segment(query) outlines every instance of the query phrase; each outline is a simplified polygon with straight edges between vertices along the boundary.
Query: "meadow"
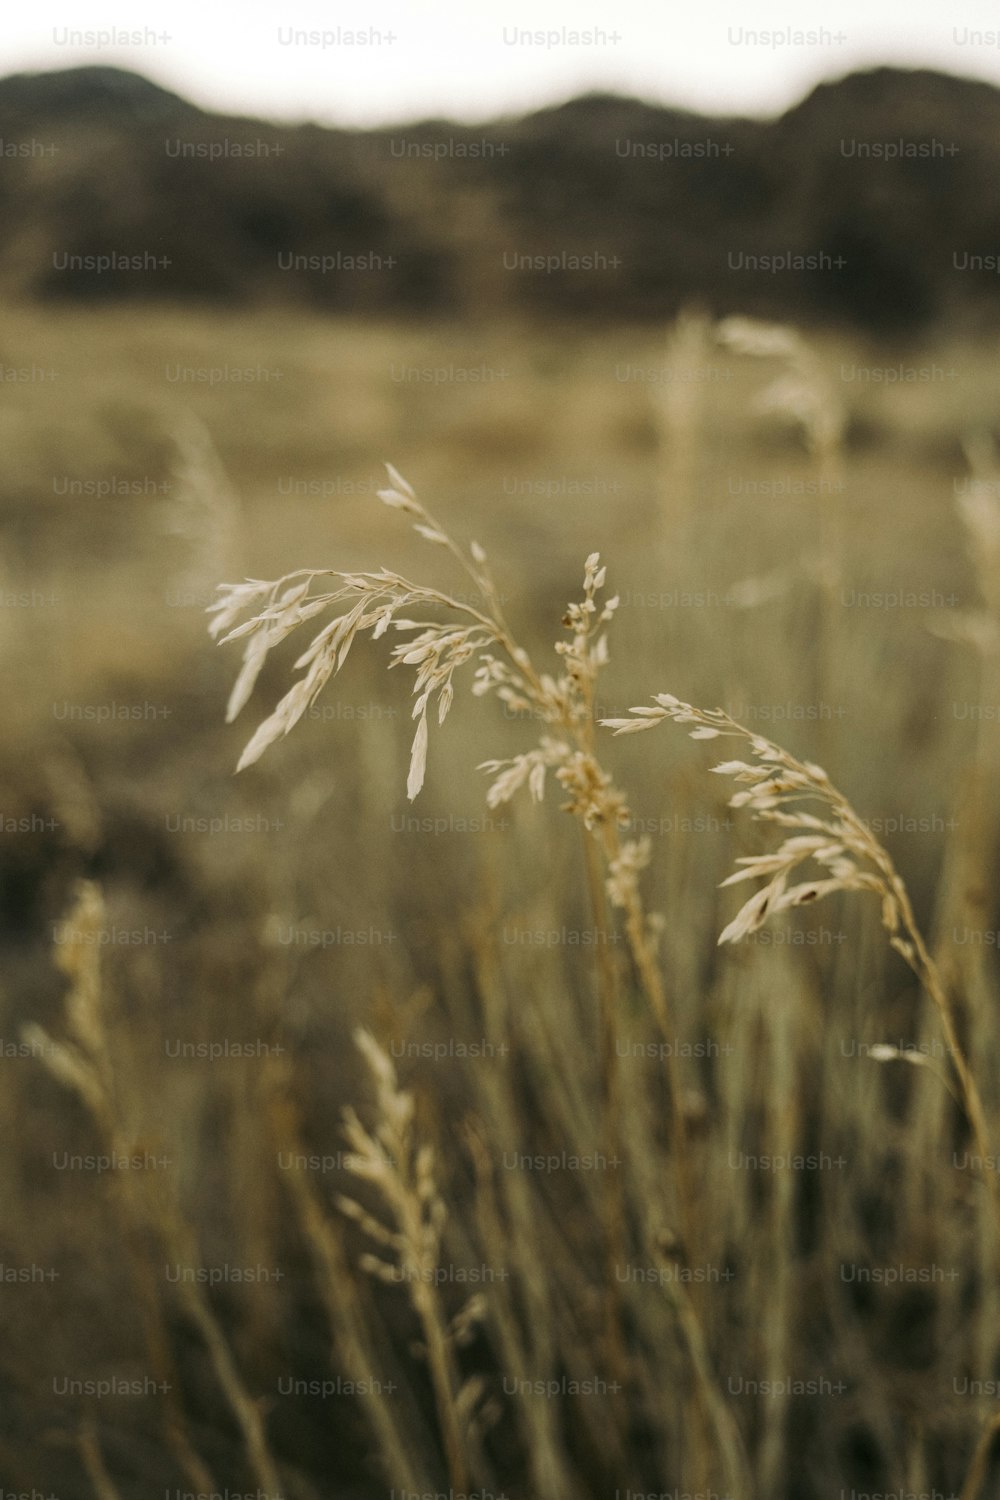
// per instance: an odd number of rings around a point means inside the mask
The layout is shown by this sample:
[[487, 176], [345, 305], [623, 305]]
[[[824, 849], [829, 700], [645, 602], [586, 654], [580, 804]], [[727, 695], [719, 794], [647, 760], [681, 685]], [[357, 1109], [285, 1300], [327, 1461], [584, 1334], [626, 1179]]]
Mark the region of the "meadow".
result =
[[[433, 1494], [618, 1500], [645, 1494], [800, 1500], [880, 1493], [988, 1496], [1000, 1473], [988, 1444], [998, 1391], [997, 1046], [1000, 465], [993, 457], [1000, 379], [992, 341], [889, 347], [823, 331], [758, 353], [696, 313], [664, 328], [327, 321], [286, 312], [10, 308], [0, 335], [0, 587], [8, 708], [0, 739], [3, 1110], [0, 1472], [6, 1489], [103, 1500], [229, 1492], [319, 1500]], [[628, 802], [620, 837], [648, 841], [640, 920], [609, 892], [591, 833], [562, 807], [567, 785], [488, 804], [483, 763], [525, 755], [550, 731], [537, 702], [469, 693], [474, 663], [458, 666], [449, 717], [430, 726], [425, 785], [409, 800], [413, 664], [387, 672], [396, 638], [362, 639], [289, 735], [235, 776], [243, 745], [289, 687], [312, 630], [274, 648], [239, 719], [224, 722], [241, 651], [207, 635], [217, 585], [314, 569], [397, 573], [482, 610], [487, 596], [446, 549], [413, 532], [405, 506], [381, 503], [389, 461], [463, 550], [484, 549], [504, 619], [540, 673], [559, 674], [591, 554], [608, 573], [596, 598], [619, 597], [580, 730]], [[837, 891], [718, 946], [751, 886], [719, 889], [735, 865], [779, 842], [709, 769], [734, 747], [690, 742], [680, 725], [615, 738], [607, 726], [657, 694], [725, 713], [828, 774], [896, 865], [947, 993], [996, 1154], [981, 1158], [938, 1009], [886, 935], [871, 891]]]

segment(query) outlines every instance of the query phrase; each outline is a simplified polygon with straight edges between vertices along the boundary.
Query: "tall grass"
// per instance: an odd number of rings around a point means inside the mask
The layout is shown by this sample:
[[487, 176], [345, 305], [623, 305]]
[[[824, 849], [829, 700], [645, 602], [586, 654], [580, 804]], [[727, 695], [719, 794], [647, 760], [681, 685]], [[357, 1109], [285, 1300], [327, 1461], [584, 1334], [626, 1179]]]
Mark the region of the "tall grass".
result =
[[[64, 1431], [38, 1424], [53, 1492], [135, 1500], [156, 1487], [314, 1499], [473, 1492], [548, 1499], [650, 1492], [809, 1500], [845, 1492], [951, 1493], [983, 1500], [995, 1485], [997, 1310], [995, 954], [954, 934], [994, 927], [994, 759], [985, 719], [964, 769], [958, 735], [908, 739], [907, 714], [964, 690], [992, 701], [991, 452], [970, 444], [975, 484], [959, 530], [926, 478], [920, 524], [952, 545], [946, 561], [983, 599], [921, 623], [844, 614], [838, 591], [890, 557], [911, 520], [909, 493], [859, 541], [845, 521], [853, 496], [819, 492], [820, 513], [695, 502], [701, 482], [714, 484], [766, 361], [808, 381], [814, 403], [783, 397], [805, 473], [864, 468], [841, 420], [810, 428], [837, 405], [828, 362], [797, 336], [751, 350], [761, 328], [720, 331], [695, 318], [677, 332], [668, 357], [678, 367], [735, 352], [736, 386], [721, 424], [713, 391], [683, 392], [649, 433], [648, 532], [637, 547], [619, 514], [548, 515], [551, 531], [596, 532], [623, 592], [617, 606], [596, 553], [577, 575], [478, 508], [474, 529], [515, 559], [513, 578], [453, 536], [394, 470], [382, 501], [416, 528], [426, 565], [360, 572], [358, 560], [391, 544], [386, 511], [344, 525], [344, 569], [296, 569], [312, 535], [285, 544], [273, 512], [240, 527], [248, 553], [281, 549], [280, 577], [225, 588], [213, 624], [245, 651], [229, 714], [276, 699], [228, 777], [229, 732], [167, 725], [37, 756], [76, 866], [89, 873], [55, 945], [62, 989], [38, 987], [27, 1065], [0, 1107], [9, 1135], [40, 1161], [63, 1146], [112, 1156], [161, 1151], [175, 1163], [166, 1178], [116, 1171], [91, 1184], [66, 1171], [33, 1197], [1, 1156], [12, 1243], [4, 1262], [60, 1257], [54, 1320], [15, 1300], [4, 1368], [14, 1395], [50, 1418], [52, 1374], [156, 1373], [171, 1390], [147, 1404], [67, 1400]], [[234, 544], [238, 520], [199, 428], [183, 432], [181, 529], [203, 582]], [[156, 839], [152, 823], [182, 810], [282, 821], [282, 836]], [[637, 612], [660, 575], [733, 594], [733, 610]], [[958, 825], [921, 843], [878, 831], [877, 817], [923, 795]], [[748, 713], [764, 697], [847, 703], [847, 721], [762, 725]], [[209, 1271], [220, 1263], [281, 1268], [282, 1280], [243, 1286], [165, 1277], [165, 1264]], [[700, 751], [650, 729], [674, 720], [705, 740], [738, 739], [742, 757], [705, 776]], [[176, 936], [171, 948], [117, 949], [102, 936], [159, 911]], [[176, 1037], [264, 1046], [218, 1062], [166, 1062]], [[213, 705], [225, 693], [214, 658], [199, 649], [177, 667]], [[382, 648], [414, 686], [407, 729], [375, 659]], [[0, 1427], [0, 1466], [30, 1483], [8, 1431]], [[121, 875], [121, 848], [147, 884], [139, 893]], [[580, 396], [597, 430], [606, 390]], [[760, 882], [749, 902], [731, 904], [741, 881]], [[341, 528], [316, 508], [308, 526]], [[51, 899], [70, 889], [58, 866]]]
[[[423, 540], [447, 550], [475, 582], [485, 609], [383, 569], [379, 574], [307, 573], [225, 587], [211, 629], [224, 641], [245, 638], [244, 663], [228, 706], [230, 719], [243, 708], [269, 651], [305, 621], [333, 612], [295, 666], [305, 673], [253, 735], [238, 763], [244, 770], [290, 730], [343, 663], [356, 636], [370, 630], [375, 640], [392, 628], [408, 637], [392, 649], [391, 664], [416, 667], [413, 743], [406, 791], [411, 802], [423, 787], [428, 751], [427, 708], [436, 694], [440, 724], [453, 706], [456, 669], [476, 661], [472, 690], [540, 720], [545, 730], [538, 744], [508, 759], [481, 763], [493, 778], [486, 804], [495, 809], [524, 789], [541, 802], [550, 770], [569, 798], [561, 806], [579, 821], [584, 835], [584, 871], [594, 919], [597, 1051], [604, 1140], [623, 1173], [599, 1203], [605, 1243], [605, 1336], [601, 1361], [626, 1409], [612, 1405], [613, 1454], [624, 1458], [632, 1422], [642, 1405], [641, 1341], [613, 1282], [614, 1272], [631, 1255], [652, 1250], [654, 1259], [697, 1260], [712, 1239], [713, 1202], [694, 1191], [699, 1155], [688, 1138], [684, 1088], [675, 1055], [676, 1020], [656, 952], [657, 920], [645, 911], [641, 879], [651, 857], [650, 839], [622, 839], [632, 820], [624, 794], [599, 758], [593, 717], [598, 674], [609, 662], [607, 631], [619, 600], [599, 601], [606, 574], [596, 553], [587, 558], [582, 599], [569, 605], [562, 622], [571, 639], [556, 643], [560, 675], [539, 671], [507, 625], [484, 550], [475, 542], [465, 554], [391, 466], [392, 487], [379, 493], [383, 502], [409, 516]], [[740, 857], [741, 869], [722, 884], [767, 879], [721, 932], [720, 944], [756, 934], [772, 917], [841, 892], [873, 892], [890, 945], [908, 964], [935, 1007], [953, 1077], [937, 1072], [962, 1108], [991, 1210], [1000, 1229], [1000, 1196], [987, 1109], [960, 1028], [956, 1004], [916, 920], [907, 888], [885, 848], [819, 766], [796, 758], [719, 710], [701, 711], [669, 694], [658, 694], [653, 706], [601, 722], [619, 735], [647, 731], [668, 718], [692, 725], [691, 738], [739, 737], [748, 743], [755, 762], [730, 761], [713, 768], [746, 784], [729, 802], [786, 831], [779, 849]], [[675, 1398], [672, 1423], [665, 1420], [672, 1477], [699, 1490], [721, 1484], [742, 1497], [758, 1492], [744, 1434], [721, 1392], [709, 1335], [718, 1314], [701, 1284], [684, 1291], [667, 1278], [672, 1341], [694, 1399]], [[618, 1062], [621, 1016], [640, 996], [665, 1042], [669, 1123], [664, 1137], [648, 1119], [645, 1137], [624, 1115]], [[449, 1477], [461, 1489], [473, 1471], [459, 1416], [458, 1385], [436, 1304], [418, 1299]], [[376, 1141], [352, 1117], [351, 1136], [398, 1217], [395, 1237], [349, 1199], [350, 1212], [376, 1241], [402, 1249], [415, 1243], [426, 1203], [438, 1204], [440, 1228], [446, 1211], [429, 1176], [424, 1191], [375, 1162]], [[374, 1040], [364, 1033], [364, 1047], [379, 1079], [383, 1144], [389, 1143], [393, 1110], [408, 1118], [413, 1106], [399, 1104], [393, 1068]], [[667, 1220], [642, 1228], [637, 1154], [671, 1168], [676, 1191], [666, 1199], [660, 1173], [654, 1201]], [[768, 1421], [756, 1468], [769, 1494], [781, 1483], [785, 1442], [781, 1425]], [[824, 471], [835, 463], [843, 423], [824, 420], [820, 396], [805, 412]], [[609, 907], [620, 914], [631, 962], [627, 975], [608, 953]], [[970, 1460], [963, 1497], [978, 1494], [993, 1420]], [[871, 1058], [884, 1064], [905, 1055], [889, 1044], [872, 1047]], [[818, 865], [820, 875], [788, 885], [802, 864]], [[796, 1382], [780, 1377], [763, 1386], [779, 1396]], [[797, 342], [788, 349], [750, 347], [747, 352], [799, 354]], [[313, 593], [314, 582], [329, 577], [340, 587]], [[410, 618], [414, 605], [445, 618]], [[786, 399], [813, 391], [804, 377]], [[440, 1241], [437, 1228], [426, 1251], [436, 1260]], [[404, 1160], [409, 1150], [398, 1133], [391, 1136]], [[464, 1410], [465, 1433], [471, 1438], [471, 1410]], [[482, 1456], [478, 1483], [490, 1471]]]

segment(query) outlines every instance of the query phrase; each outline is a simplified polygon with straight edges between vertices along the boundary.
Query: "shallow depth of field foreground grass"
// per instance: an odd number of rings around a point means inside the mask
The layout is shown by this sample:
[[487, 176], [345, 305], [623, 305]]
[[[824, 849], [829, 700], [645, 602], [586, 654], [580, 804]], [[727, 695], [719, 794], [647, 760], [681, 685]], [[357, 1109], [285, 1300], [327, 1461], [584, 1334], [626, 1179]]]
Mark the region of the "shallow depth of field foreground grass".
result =
[[[7, 1489], [106, 1499], [227, 1491], [326, 1500], [431, 1492], [555, 1500], [655, 1492], [803, 1500], [869, 1492], [992, 1495], [990, 1424], [998, 1407], [997, 788], [1000, 472], [991, 441], [1000, 387], [992, 346], [892, 350], [715, 327], [693, 315], [671, 330], [569, 336], [507, 326], [452, 330], [179, 314], [8, 311], [2, 341], [3, 519], [2, 598], [9, 695], [1, 740], [3, 1196], [0, 1470]], [[242, 747], [297, 677], [293, 664], [332, 612], [275, 645], [238, 720], [224, 723], [241, 646], [210, 643], [205, 611], [219, 584], [316, 568], [357, 576], [385, 568], [490, 617], [494, 605], [533, 664], [539, 692], [471, 695], [475, 661], [459, 664], [444, 724], [432, 700], [424, 785], [412, 802], [413, 660], [387, 672], [401, 634], [364, 635], [295, 728], [235, 777]], [[904, 881], [940, 994], [893, 951], [874, 890], [834, 890], [718, 945], [755, 883], [719, 889], [741, 859], [772, 853], [790, 833], [729, 804], [741, 785], [709, 768], [755, 752], [735, 739], [692, 743], [674, 723], [616, 738], [607, 726], [660, 694], [717, 709], [828, 775]], [[581, 760], [552, 755], [544, 798], [486, 799], [503, 763], [559, 732]], [[572, 649], [590, 554], [595, 615], [616, 594], [606, 663], [591, 680]], [[393, 462], [474, 568], [380, 500]], [[569, 666], [577, 695], [562, 726], [546, 715], [547, 685]], [[614, 849], [586, 809], [612, 807], [612, 784], [626, 799]], [[397, 618], [445, 621], [417, 598]], [[961, 1067], [982, 1099], [978, 1134]]]

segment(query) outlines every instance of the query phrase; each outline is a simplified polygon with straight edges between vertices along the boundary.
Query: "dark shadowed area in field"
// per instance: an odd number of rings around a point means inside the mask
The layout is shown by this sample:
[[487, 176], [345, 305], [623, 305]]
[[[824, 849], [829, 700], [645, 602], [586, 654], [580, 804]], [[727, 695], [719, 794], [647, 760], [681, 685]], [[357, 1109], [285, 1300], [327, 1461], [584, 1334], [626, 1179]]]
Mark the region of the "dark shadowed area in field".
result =
[[[368, 131], [289, 126], [210, 114], [137, 75], [103, 66], [13, 77], [0, 81], [1, 288], [6, 295], [107, 300], [190, 299], [249, 307], [263, 302], [333, 313], [470, 317], [509, 315], [642, 323], [671, 316], [693, 298], [717, 311], [846, 323], [865, 330], [907, 335], [947, 317], [998, 318], [995, 240], [1000, 228], [1000, 92], [991, 85], [924, 71], [877, 69], [820, 85], [796, 107], [772, 121], [703, 117], [613, 96], [589, 95], [531, 115], [471, 127], [440, 120]], [[108, 274], [87, 259], [111, 253], [164, 261]], [[780, 257], [805, 257], [797, 276], [781, 272]]]

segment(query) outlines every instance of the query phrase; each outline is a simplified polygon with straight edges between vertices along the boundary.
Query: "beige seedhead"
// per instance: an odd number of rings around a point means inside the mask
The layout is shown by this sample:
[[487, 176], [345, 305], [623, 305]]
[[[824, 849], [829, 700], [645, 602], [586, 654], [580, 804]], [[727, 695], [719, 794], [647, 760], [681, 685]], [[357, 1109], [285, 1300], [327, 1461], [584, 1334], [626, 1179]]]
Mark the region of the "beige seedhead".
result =
[[[981, 1096], [958, 1033], [953, 1004], [916, 921], [906, 887], [887, 852], [820, 766], [799, 760], [780, 747], [739, 724], [721, 709], [703, 711], [668, 694], [657, 694], [653, 706], [632, 708], [633, 718], [601, 721], [618, 735], [642, 732], [669, 720], [694, 727], [688, 732], [696, 740], [736, 737], [748, 743], [753, 761], [731, 760], [712, 767], [716, 773], [732, 777], [744, 787], [732, 796], [729, 806], [749, 809], [757, 821], [771, 822], [789, 832], [774, 853], [741, 857], [737, 862], [744, 867], [722, 883], [727, 886], [758, 878], [767, 881], [743, 906], [721, 934], [718, 943], [735, 942], [762, 927], [773, 915], [841, 891], [870, 891], [880, 899], [882, 924], [892, 945], [922, 982], [936, 1008], [959, 1083], [962, 1103], [974, 1135], [997, 1218], [1000, 1227], [1000, 1186], [986, 1164], [993, 1159]], [[821, 876], [789, 883], [792, 877], [810, 862], [820, 868]]]
[[[526, 652], [515, 643], [505, 621], [484, 551], [474, 541], [465, 555], [417, 499], [412, 489], [391, 466], [387, 466], [393, 486], [378, 493], [382, 502], [415, 518], [414, 528], [425, 540], [449, 550], [472, 578], [487, 611], [391, 572], [345, 574], [327, 570], [300, 570], [271, 583], [255, 580], [222, 587], [223, 597], [209, 608], [215, 615], [209, 630], [223, 642], [246, 637], [243, 665], [229, 699], [226, 722], [232, 722], [246, 704], [270, 650], [302, 624], [331, 609], [339, 611], [318, 633], [294, 665], [305, 672], [250, 739], [238, 763], [239, 771], [256, 762], [272, 743], [290, 732], [329, 681], [341, 669], [357, 636], [369, 630], [376, 641], [391, 628], [409, 637], [391, 650], [391, 666], [415, 666], [413, 718], [417, 720], [406, 791], [412, 801], [424, 785], [428, 742], [427, 716], [432, 698], [436, 700], [438, 724], [443, 723], [454, 701], [454, 672], [474, 658], [478, 663], [471, 691], [476, 697], [492, 693], [515, 712], [531, 712], [547, 724], [571, 728], [590, 716], [591, 686], [600, 667], [608, 660], [606, 635], [594, 632], [612, 619], [618, 600], [608, 600], [599, 611], [594, 599], [606, 579], [596, 553], [587, 560], [583, 602], [570, 605], [564, 621], [573, 638], [556, 646], [565, 666], [559, 677], [536, 673]], [[537, 751], [509, 762], [488, 762], [486, 768], [501, 772], [489, 794], [491, 807], [507, 800], [526, 782], [536, 801], [543, 795], [546, 768], [569, 764], [573, 747], [546, 737]], [[442, 610], [459, 623], [412, 619], [400, 613], [415, 607]], [[315, 580], [338, 579], [338, 588], [311, 593]], [[237, 626], [239, 617], [252, 609], [252, 618]]]
[[[645, 934], [646, 919], [635, 911], [637, 875], [648, 859], [648, 841], [622, 846], [618, 834], [631, 820], [625, 797], [594, 757], [595, 680], [609, 659], [606, 628], [615, 616], [617, 597], [598, 602], [607, 575], [596, 552], [586, 559], [582, 600], [569, 604], [562, 622], [570, 637], [555, 644], [562, 670], [555, 674], [536, 671], [528, 653], [516, 642], [504, 618], [484, 551], [473, 541], [467, 556], [449, 537], [394, 468], [387, 466], [393, 487], [378, 493], [384, 503], [415, 518], [414, 528], [424, 539], [448, 549], [473, 579], [485, 604], [484, 610], [391, 572], [343, 574], [327, 570], [301, 570], [273, 582], [254, 580], [222, 587], [223, 597], [212, 606], [211, 633], [222, 642], [245, 638], [244, 661], [228, 703], [227, 721], [231, 722], [246, 704], [269, 651], [303, 623], [330, 609], [341, 611], [319, 631], [295, 665], [305, 673], [258, 728], [240, 756], [238, 770], [253, 764], [277, 739], [289, 733], [332, 676], [340, 670], [356, 637], [367, 630], [377, 640], [391, 628], [409, 637], [391, 650], [391, 665], [416, 667], [413, 716], [417, 720], [406, 790], [412, 801], [423, 787], [428, 747], [427, 717], [431, 699], [436, 699], [438, 723], [443, 723], [453, 703], [455, 670], [475, 658], [472, 696], [493, 695], [516, 714], [529, 714], [547, 727], [537, 746], [510, 759], [483, 761], [481, 768], [494, 777], [486, 796], [490, 809], [506, 803], [526, 786], [533, 801], [542, 801], [550, 770], [568, 797], [562, 808], [578, 816], [587, 832], [599, 834], [609, 866], [608, 892]], [[413, 619], [400, 613], [415, 606], [437, 609], [461, 622]], [[315, 579], [338, 578], [341, 587], [312, 594]], [[252, 609], [252, 617], [238, 625], [239, 617]]]
[[[882, 897], [882, 919], [894, 947], [911, 963], [915, 955], [914, 942], [901, 931], [901, 915], [908, 898], [890, 859], [818, 765], [799, 761], [771, 742], [743, 728], [721, 710], [702, 711], [667, 694], [655, 695], [655, 708], [633, 708], [633, 719], [601, 721], [620, 735], [650, 729], [666, 719], [695, 726], [690, 737], [703, 740], [732, 734], [748, 740], [757, 765], [735, 759], [713, 767], [715, 773], [732, 776], [747, 787], [730, 798], [730, 807], [749, 808], [756, 818], [795, 830], [774, 853], [738, 859], [744, 867], [722, 883], [727, 886], [763, 877], [769, 881], [748, 900], [721, 934], [719, 943], [734, 942], [760, 928], [776, 912], [814, 901], [837, 890], [873, 890]], [[823, 868], [825, 876], [788, 886], [791, 875], [811, 860]], [[820, 803], [826, 814], [823, 818], [802, 808], [802, 802]]]
[[[475, 584], [484, 609], [391, 572], [345, 574], [327, 570], [301, 570], [270, 582], [252, 580], [222, 587], [209, 630], [221, 643], [244, 638], [244, 661], [229, 699], [227, 721], [232, 721], [247, 702], [269, 651], [304, 623], [330, 610], [336, 611], [295, 664], [304, 673], [255, 732], [239, 758], [238, 771], [254, 763], [277, 739], [289, 733], [343, 663], [356, 637], [367, 631], [377, 640], [391, 628], [408, 638], [391, 650], [391, 665], [416, 667], [413, 714], [416, 721], [406, 792], [414, 800], [424, 784], [428, 746], [428, 709], [436, 698], [438, 722], [442, 724], [453, 702], [455, 670], [475, 659], [472, 696], [493, 695], [515, 714], [523, 712], [546, 727], [538, 745], [510, 759], [485, 761], [480, 768], [494, 777], [486, 797], [491, 809], [508, 802], [525, 786], [534, 802], [542, 801], [549, 771], [567, 795], [561, 807], [577, 816], [584, 830], [588, 885], [597, 928], [607, 928], [606, 900], [622, 911], [628, 941], [647, 1001], [665, 1037], [675, 1036], [671, 1009], [655, 956], [656, 923], [643, 910], [638, 878], [650, 855], [649, 840], [623, 841], [620, 833], [632, 821], [626, 799], [596, 758], [594, 728], [595, 683], [609, 659], [607, 632], [619, 603], [617, 595], [600, 602], [607, 575], [596, 552], [586, 558], [582, 599], [569, 604], [561, 622], [569, 636], [554, 646], [562, 668], [555, 673], [537, 671], [527, 651], [517, 643], [506, 621], [484, 550], [474, 541], [466, 554], [418, 499], [414, 490], [391, 465], [386, 465], [392, 487], [378, 492], [382, 502], [411, 518], [414, 529], [425, 540], [450, 552]], [[596, 956], [600, 982], [606, 1099], [611, 1137], [616, 1131], [615, 1037], [618, 1024], [617, 978], [605, 944], [598, 944]], [[680, 1081], [672, 1054], [668, 1063], [681, 1214], [690, 1232], [693, 1194], [685, 1180], [684, 1124]], [[414, 607], [444, 612], [446, 621], [411, 618]], [[335, 578], [340, 586], [312, 593], [314, 583]]]
[[[749, 744], [752, 760], [725, 761], [712, 768], [716, 773], [733, 777], [743, 787], [730, 798], [732, 808], [748, 808], [757, 821], [772, 822], [788, 833], [775, 853], [739, 858], [742, 868], [722, 883], [727, 886], [758, 878], [766, 882], [744, 905], [720, 935], [719, 943], [735, 942], [760, 928], [778, 912], [813, 902], [837, 891], [870, 891], [880, 898], [882, 922], [892, 947], [903, 957], [934, 1002], [957, 1080], [959, 1100], [971, 1128], [996, 1225], [1000, 1230], [1000, 1186], [991, 1165], [990, 1133], [978, 1084], [959, 1032], [951, 994], [917, 924], [905, 884], [886, 851], [820, 766], [799, 760], [780, 747], [740, 725], [722, 710], [701, 710], [669, 694], [657, 694], [653, 706], [632, 708], [633, 718], [601, 721], [620, 735], [651, 729], [667, 720], [694, 726], [688, 733], [697, 740], [737, 737]], [[986, 1473], [989, 1450], [1000, 1427], [1000, 1412], [986, 1419], [961, 1491], [961, 1500], [977, 1500]], [[916, 1061], [918, 1056], [888, 1045], [871, 1048], [869, 1054], [877, 1062]], [[821, 876], [788, 884], [792, 877], [810, 862], [820, 868]], [[979, 528], [991, 538], [999, 537], [991, 518], [976, 511]], [[953, 1092], [949, 1080], [922, 1057], [918, 1059]]]
[[[415, 732], [406, 787], [411, 800], [420, 792], [426, 773], [431, 709], [442, 723], [454, 702], [458, 668], [469, 664], [473, 697], [491, 696], [540, 726], [518, 756], [484, 762], [491, 808], [525, 793], [541, 802], [551, 776], [581, 828], [595, 925], [604, 929], [610, 906], [620, 910], [641, 989], [667, 1040], [676, 1037], [641, 886], [650, 855], [649, 840], [626, 841], [628, 802], [598, 757], [594, 726], [595, 682], [608, 659], [607, 636], [617, 601], [602, 599], [606, 575], [596, 554], [587, 558], [581, 599], [568, 607], [554, 669], [540, 671], [507, 626], [483, 549], [458, 547], [394, 469], [381, 501], [408, 517], [423, 540], [450, 553], [477, 586], [476, 605], [383, 568], [378, 574], [304, 570], [271, 582], [252, 580], [223, 588], [211, 630], [218, 637], [244, 640], [244, 662], [229, 702], [230, 721], [245, 707], [269, 651], [302, 625], [314, 621], [312, 640], [297, 662], [302, 676], [253, 735], [239, 762], [248, 767], [293, 726], [342, 665], [356, 636], [367, 632], [374, 640], [394, 631], [390, 664], [413, 667]], [[726, 884], [761, 883], [720, 935], [725, 944], [750, 935], [776, 914], [841, 891], [866, 891], [877, 897], [887, 937], [930, 993], [948, 1044], [956, 1092], [984, 1163], [990, 1160], [986, 1117], [947, 987], [916, 923], [907, 889], [886, 851], [819, 765], [797, 759], [718, 710], [705, 712], [664, 693], [626, 719], [606, 721], [618, 734], [639, 733], [669, 719], [685, 724], [697, 739], [739, 738], [742, 756], [714, 768], [737, 782], [731, 805], [779, 828], [782, 838], [775, 852], [745, 857]], [[351, 1111], [345, 1115], [354, 1175], [367, 1188], [339, 1205], [371, 1244], [359, 1265], [376, 1280], [405, 1283], [422, 1328], [442, 1441], [455, 1489], [478, 1472], [482, 1408], [478, 1386], [460, 1382], [453, 1350], [462, 1331], [484, 1315], [475, 1300], [449, 1323], [424, 1273], [439, 1262], [445, 1220], [437, 1167], [428, 1150], [414, 1142], [413, 1106], [381, 1048], [365, 1032], [358, 1038], [376, 1083], [375, 1125], [366, 1129]], [[696, 1384], [702, 1419], [692, 1450], [726, 1448], [725, 1468], [735, 1476], [744, 1470], [738, 1429], [715, 1394], [711, 1300], [694, 1291], [669, 1297], [683, 1336], [684, 1365]], [[560, 1343], [556, 1322], [544, 1328], [536, 1351], [534, 1323], [545, 1324], [547, 1290], [541, 1278], [527, 1300], [529, 1330], [522, 1328], [507, 1288], [489, 1291], [489, 1327], [512, 1370], [548, 1372]], [[615, 1304], [614, 1266], [625, 1256], [634, 1232], [632, 1200], [615, 1201], [616, 1184], [602, 1185], [606, 1288], [593, 1310], [607, 1369], [632, 1353], [624, 1339], [628, 1303]], [[619, 965], [604, 944], [595, 950], [599, 988], [605, 1124], [608, 1147], [622, 1138], [625, 1167], [637, 1171], [635, 1136], [621, 1129], [614, 1042], [622, 1011]], [[677, 1187], [656, 1209], [671, 1244], [676, 1212], [688, 1260], [713, 1227], [691, 1189], [674, 1050], [667, 1051], [673, 1121], [667, 1150]], [[481, 1216], [491, 1230], [510, 1219], [517, 1244], [534, 1245], [534, 1201], [517, 1173], [497, 1189], [485, 1144], [474, 1151]], [[534, 1446], [538, 1493], [564, 1492], [557, 1425], [533, 1412], [525, 1425]], [[333, 1282], [343, 1264], [330, 1254], [328, 1228], [311, 1231]], [[793, 1108], [782, 1113], [777, 1143], [794, 1143], [801, 1122]], [[869, 1050], [882, 1065], [917, 1059], [888, 1043]], [[767, 1360], [784, 1359], [790, 1313], [780, 1312], [784, 1334], [768, 1345]], [[789, 1196], [775, 1218], [788, 1245], [795, 1220]], [[658, 1195], [664, 1154], [657, 1135], [654, 1164], [643, 1168]], [[829, 452], [835, 427], [813, 426], [814, 452]], [[776, 338], [761, 353], [790, 359], [796, 350]], [[483, 957], [484, 993], [503, 988]], [[791, 1064], [792, 1033], [773, 1050]], [[991, 1207], [1000, 1215], [997, 1181], [988, 1173]], [[497, 1113], [512, 1116], [518, 1105], [512, 1094]], [[777, 1474], [782, 1452], [779, 1440], [768, 1461]], [[507, 1129], [503, 1139], [517, 1144], [521, 1121]], [[733, 1478], [732, 1493], [749, 1494], [749, 1484]], [[336, 1319], [345, 1327], [345, 1306], [336, 1305]]]

